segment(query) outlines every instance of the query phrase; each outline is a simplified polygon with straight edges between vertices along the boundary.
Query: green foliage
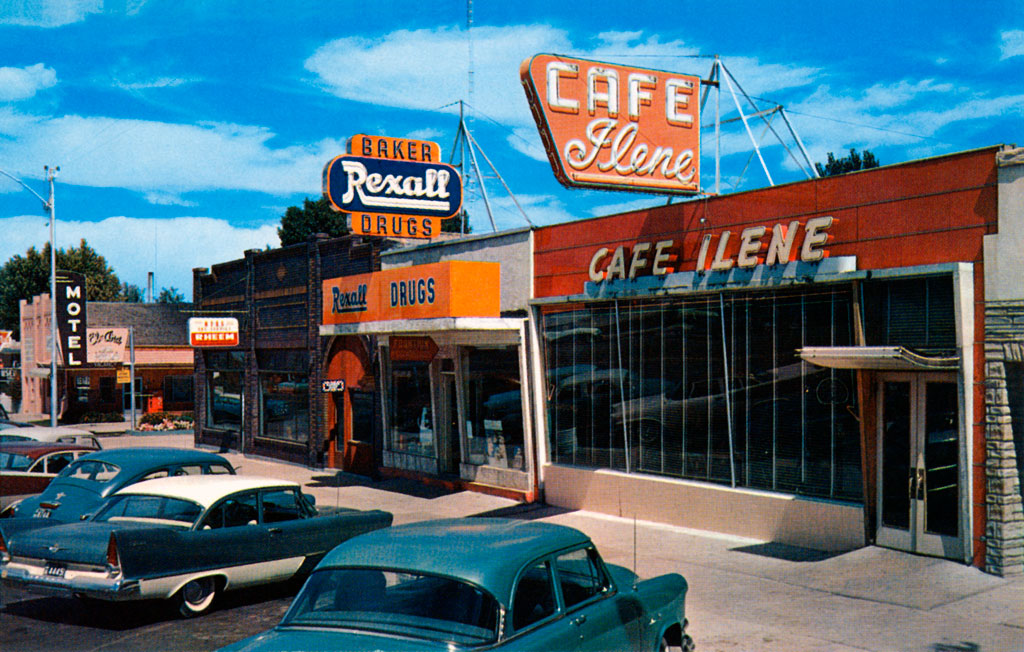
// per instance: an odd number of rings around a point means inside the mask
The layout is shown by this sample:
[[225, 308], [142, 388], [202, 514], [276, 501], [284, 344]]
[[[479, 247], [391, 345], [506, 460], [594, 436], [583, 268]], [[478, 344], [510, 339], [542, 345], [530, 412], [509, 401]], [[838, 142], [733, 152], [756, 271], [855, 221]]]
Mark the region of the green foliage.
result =
[[185, 302], [185, 298], [182, 292], [173, 287], [167, 288], [162, 288], [162, 289], [157, 299], [157, 303], [164, 304], [179, 304]]
[[879, 162], [870, 150], [864, 150], [862, 155], [857, 152], [855, 148], [850, 148], [848, 156], [838, 159], [837, 160], [831, 151], [827, 155], [827, 160], [824, 166], [820, 163], [814, 163], [820, 177], [833, 176], [864, 169], [879, 167]]
[[[0, 267], [0, 329], [14, 329], [16, 338], [20, 337], [19, 300], [28, 299], [40, 294], [50, 293], [50, 247], [48, 242], [41, 251], [32, 246], [24, 255], [15, 255]], [[91, 248], [83, 238], [78, 247], [56, 250], [56, 269], [80, 273], [86, 276], [86, 296], [89, 301], [112, 301], [123, 300], [122, 284], [103, 256]]]
[[277, 231], [282, 247], [306, 241], [310, 237], [318, 233], [324, 233], [331, 237], [336, 237], [346, 235], [348, 230], [344, 214], [334, 211], [331, 207], [329, 200], [324, 198], [314, 201], [306, 197], [302, 208], [294, 206], [289, 207], [281, 219], [281, 225]]
[[122, 282], [121, 287], [120, 296], [118, 300], [131, 303], [142, 303], [144, 300], [144, 295], [142, 290], [139, 286], [125, 282]]
[[125, 421], [123, 413], [119, 412], [86, 412], [81, 417], [79, 423], [116, 423]]
[[445, 233], [463, 233], [467, 234], [471, 233], [471, 227], [468, 215], [464, 208], [458, 215], [442, 220], [440, 230]]

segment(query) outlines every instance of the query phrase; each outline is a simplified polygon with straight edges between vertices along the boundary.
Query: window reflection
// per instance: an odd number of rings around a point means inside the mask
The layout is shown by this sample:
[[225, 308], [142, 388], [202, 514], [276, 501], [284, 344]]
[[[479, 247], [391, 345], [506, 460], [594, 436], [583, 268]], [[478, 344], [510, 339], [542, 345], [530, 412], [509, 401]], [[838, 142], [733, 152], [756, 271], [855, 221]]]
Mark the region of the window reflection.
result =
[[795, 350], [807, 345], [852, 345], [849, 290], [839, 289], [808, 293], [774, 292], [745, 296], [693, 298], [594, 305], [578, 310], [546, 314], [543, 319], [549, 428], [554, 463], [658, 474], [745, 486], [834, 498], [861, 499], [862, 491], [853, 372], [820, 368], [800, 361]]

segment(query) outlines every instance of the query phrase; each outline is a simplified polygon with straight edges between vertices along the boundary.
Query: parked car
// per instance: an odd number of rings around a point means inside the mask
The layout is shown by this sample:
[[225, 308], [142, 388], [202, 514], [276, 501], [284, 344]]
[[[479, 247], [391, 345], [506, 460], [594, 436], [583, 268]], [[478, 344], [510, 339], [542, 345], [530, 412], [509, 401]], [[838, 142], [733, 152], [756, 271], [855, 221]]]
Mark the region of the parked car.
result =
[[70, 444], [53, 444], [30, 441], [0, 443], [0, 510], [12, 501], [13, 496], [24, 496], [41, 493], [57, 474], [80, 456], [94, 452], [91, 448]]
[[8, 441], [32, 441], [86, 445], [99, 451], [102, 447], [97, 437], [89, 431], [69, 426], [35, 426], [26, 428], [17, 426], [11, 427], [0, 425], [0, 443]]
[[0, 518], [23, 517], [50, 519], [57, 521], [75, 521], [93, 512], [110, 496], [125, 486], [148, 479], [174, 475], [234, 474], [234, 469], [228, 460], [214, 453], [189, 449], [137, 447], [105, 450], [84, 455], [63, 470], [41, 494], [13, 503], [0, 513]]
[[221, 591], [286, 580], [312, 568], [327, 551], [350, 537], [390, 525], [393, 516], [388, 512], [346, 510], [318, 517], [311, 497], [303, 495], [297, 483], [250, 476], [211, 475], [199, 477], [167, 477], [136, 483], [117, 492], [88, 522], [52, 524], [42, 519], [13, 519], [0, 522], [0, 573], [4, 586], [48, 594], [55, 592], [108, 601], [175, 598], [182, 616], [195, 616], [207, 610]]
[[670, 574], [642, 581], [626, 569], [605, 565], [590, 538], [576, 529], [547, 523], [504, 519], [458, 519], [401, 525], [356, 537], [330, 552], [312, 573], [279, 625], [271, 630], [223, 648], [221, 652], [247, 652], [335, 650], [447, 650], [471, 648], [531, 650], [632, 650], [657, 651], [673, 646], [692, 651], [693, 642], [685, 632], [684, 603], [687, 585], [682, 575]]
[[4, 406], [0, 403], [0, 430], [8, 428], [26, 428], [35, 427], [34, 424], [16, 421], [12, 419]]

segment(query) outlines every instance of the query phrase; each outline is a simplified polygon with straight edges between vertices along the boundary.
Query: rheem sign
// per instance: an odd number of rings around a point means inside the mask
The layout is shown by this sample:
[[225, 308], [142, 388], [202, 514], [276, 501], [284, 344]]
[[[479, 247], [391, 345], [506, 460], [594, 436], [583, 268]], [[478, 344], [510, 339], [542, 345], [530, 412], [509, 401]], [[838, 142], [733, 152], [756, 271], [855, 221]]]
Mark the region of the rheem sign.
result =
[[520, 76], [555, 175], [565, 186], [678, 194], [696, 194], [700, 187], [699, 163], [700, 159], [699, 77], [545, 54], [541, 54], [522, 62]]
[[234, 347], [239, 345], [239, 324], [237, 318], [215, 317], [189, 318], [188, 322], [190, 345], [194, 347]]

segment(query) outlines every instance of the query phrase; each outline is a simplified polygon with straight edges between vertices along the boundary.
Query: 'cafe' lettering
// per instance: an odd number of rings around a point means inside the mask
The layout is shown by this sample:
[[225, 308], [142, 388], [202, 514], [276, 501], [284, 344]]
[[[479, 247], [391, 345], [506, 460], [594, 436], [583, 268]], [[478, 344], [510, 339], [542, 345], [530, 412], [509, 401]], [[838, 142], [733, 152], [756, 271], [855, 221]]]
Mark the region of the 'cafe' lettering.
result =
[[[746, 269], [762, 264], [767, 265], [785, 264], [794, 259], [794, 254], [798, 255], [800, 261], [808, 263], [818, 262], [829, 254], [823, 247], [828, 239], [828, 231], [835, 221], [831, 216], [810, 218], [801, 226], [799, 221], [773, 225], [770, 235], [766, 226], [747, 227], [739, 234], [738, 247], [733, 246], [733, 232], [726, 230], [721, 232], [714, 248], [715, 234], [705, 234], [701, 240], [695, 271], [723, 272], [735, 267]], [[604, 246], [595, 252], [589, 265], [589, 278], [595, 282], [619, 279], [632, 279], [642, 274], [663, 275], [677, 271], [668, 264], [680, 258], [674, 250], [675, 240], [663, 240], [655, 242], [638, 242], [631, 248], [620, 246], [612, 250]], [[797, 249], [797, 238], [802, 232], [803, 238]]]

